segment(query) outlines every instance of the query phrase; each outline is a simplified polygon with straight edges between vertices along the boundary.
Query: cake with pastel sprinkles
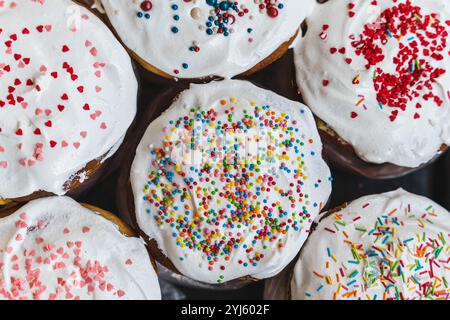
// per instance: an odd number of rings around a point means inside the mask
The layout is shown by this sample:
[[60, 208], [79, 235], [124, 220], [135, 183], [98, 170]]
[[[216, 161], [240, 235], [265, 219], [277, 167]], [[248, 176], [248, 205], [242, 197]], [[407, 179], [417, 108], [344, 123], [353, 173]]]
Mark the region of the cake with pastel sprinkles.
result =
[[24, 202], [47, 195], [61, 195], [84, 191], [103, 170], [105, 161], [111, 157], [122, 143], [124, 137], [136, 114], [137, 92], [138, 87], [130, 57], [105, 24], [87, 9], [69, 0], [13, 0], [0, 1], [0, 106], [0, 205], [11, 202]]
[[151, 252], [159, 262], [171, 270], [193, 280], [209, 284], [223, 284], [231, 281], [258, 280], [276, 275], [296, 256], [307, 237], [312, 223], [327, 201], [331, 191], [331, 178], [329, 169], [322, 158], [322, 144], [311, 112], [302, 104], [282, 97], [244, 81], [227, 80], [203, 85], [194, 85], [177, 96], [168, 110], [150, 124], [137, 149], [130, 176], [132, 194], [129, 206], [133, 208], [137, 224], [148, 241]]
[[295, 49], [295, 57], [298, 87], [305, 102], [319, 119], [321, 132], [334, 145], [333, 150], [342, 159], [333, 158], [348, 169], [374, 178], [397, 176], [414, 170], [428, 163], [446, 150], [450, 140], [450, 74], [448, 69], [450, 62], [450, 2], [438, 0], [379, 0], [375, 1], [331, 0], [316, 6], [315, 10], [307, 20], [308, 31], [300, 46]]
[[215, 76], [229, 78], [243, 74], [249, 74], [261, 69], [281, 57], [288, 49], [300, 31], [301, 24], [315, 5], [315, 0], [240, 0], [236, 1], [218, 0], [144, 0], [125, 1], [109, 0], [100, 0], [108, 19], [123, 42], [143, 66], [152, 73], [164, 78], [189, 79], [201, 79]]
[[110, 213], [88, 205], [81, 205], [68, 197], [51, 197], [32, 201], [23, 206], [0, 212], [0, 300], [161, 300], [159, 284], [144, 242], [140, 239], [133, 237], [133, 232], [122, 222]]
[[392, 192], [363, 197], [329, 213], [321, 220], [302, 250], [295, 268], [291, 285], [291, 295], [293, 299], [338, 300], [450, 300], [449, 280], [450, 274], [450, 213], [429, 199], [400, 190]]

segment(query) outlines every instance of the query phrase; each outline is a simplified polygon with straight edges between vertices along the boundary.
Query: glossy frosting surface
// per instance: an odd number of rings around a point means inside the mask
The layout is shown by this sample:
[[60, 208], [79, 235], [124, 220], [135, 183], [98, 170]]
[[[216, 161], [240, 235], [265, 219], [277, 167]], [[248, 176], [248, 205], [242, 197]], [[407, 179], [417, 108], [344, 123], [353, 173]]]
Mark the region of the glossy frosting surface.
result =
[[124, 136], [135, 115], [136, 109], [137, 84], [129, 56], [105, 25], [93, 14], [69, 0], [14, 0], [0, 1], [0, 109], [0, 198], [15, 198], [27, 196], [37, 191], [45, 191], [59, 195], [66, 194], [66, 183], [77, 175], [90, 161], [110, 156]]
[[381, 0], [375, 1], [331, 0], [324, 4], [318, 4], [308, 20], [308, 31], [302, 45], [296, 47], [295, 55], [298, 85], [306, 103], [318, 117], [325, 121], [342, 139], [350, 144], [362, 159], [372, 163], [390, 163], [405, 167], [416, 167], [429, 161], [439, 152], [441, 145], [450, 143], [450, 94], [449, 90], [450, 76], [448, 69], [450, 62], [449, 38], [450, 24], [450, 5], [449, 1], [429, 0]]
[[167, 74], [177, 78], [198, 78], [210, 76], [232, 77], [249, 70], [276, 51], [283, 43], [289, 41], [297, 32], [304, 19], [312, 10], [316, 0], [272, 0], [267, 6], [267, 1], [257, 0], [224, 1], [212, 0], [195, 0], [189, 1], [173, 0], [131, 1], [101, 0], [109, 19], [125, 45], [146, 62]]
[[162, 251], [182, 274], [196, 280], [208, 283], [221, 283], [247, 276], [260, 279], [275, 275], [293, 259], [306, 239], [313, 220], [326, 202], [331, 191], [330, 171], [321, 157], [322, 145], [311, 113], [305, 106], [243, 81], [229, 80], [202, 85], [193, 85], [179, 96], [165, 113], [150, 125], [137, 150], [131, 173], [131, 180], [135, 200], [136, 216], [139, 227], [151, 238], [155, 240]]
[[70, 198], [62, 197], [53, 197], [32, 201], [7, 217], [0, 219], [0, 300], [7, 299], [17, 300], [22, 299], [57, 300], [97, 300], [126, 299], [135, 300], [160, 299], [161, 295], [156, 274], [151, 264], [144, 242], [140, 239], [126, 237], [120, 233], [117, 226], [94, 212], [83, 207]]
[[450, 213], [429, 199], [400, 190], [383, 194], [367, 196], [351, 202], [347, 207], [323, 219], [302, 250], [294, 272], [291, 288], [292, 299], [307, 299], [346, 300], [361, 299], [365, 300], [450, 299], [450, 290], [447, 285], [450, 274]]

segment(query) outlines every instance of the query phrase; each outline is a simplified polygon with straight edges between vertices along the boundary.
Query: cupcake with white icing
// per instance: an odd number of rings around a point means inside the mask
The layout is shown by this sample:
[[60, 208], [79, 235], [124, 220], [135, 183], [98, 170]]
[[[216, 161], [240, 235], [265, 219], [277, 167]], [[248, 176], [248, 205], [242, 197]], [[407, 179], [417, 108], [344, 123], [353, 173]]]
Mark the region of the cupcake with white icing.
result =
[[311, 11], [315, 4], [316, 0], [245, 0], [233, 1], [211, 0], [170, 1], [162, 0], [138, 0], [130, 1], [100, 0], [111, 24], [121, 39], [144, 68], [162, 78], [175, 79], [199, 79], [217, 76], [227, 78], [254, 73], [281, 57], [288, 49], [296, 37], [301, 32], [300, 27], [305, 18]]
[[0, 204], [13, 201], [26, 201], [49, 194], [62, 195], [80, 190], [103, 168], [103, 162], [112, 156], [120, 145], [136, 113], [137, 83], [129, 56], [104, 23], [88, 10], [68, 0], [53, 1], [5, 0], [0, 7], [0, 39], [2, 54], [0, 61], [0, 160]]
[[298, 87], [305, 102], [320, 120], [320, 128], [333, 160], [345, 168], [373, 178], [397, 176], [414, 170], [428, 163], [445, 150], [450, 142], [450, 99], [448, 89], [449, 80], [450, 3], [438, 0], [383, 0], [375, 1], [331, 0], [317, 6], [311, 17], [307, 19], [308, 31], [302, 44], [296, 48], [295, 57]]
[[290, 290], [292, 299], [337, 300], [450, 300], [450, 290], [448, 286], [450, 253], [450, 213], [429, 199], [406, 192], [401, 189], [393, 192], [363, 197], [331, 212], [321, 219], [318, 226], [313, 232], [302, 250], [294, 270]]
[[327, 201], [331, 190], [330, 171], [321, 156], [322, 146], [312, 115], [305, 106], [243, 81], [228, 80], [204, 85], [193, 85], [177, 97], [165, 113], [150, 124], [138, 147], [129, 177], [131, 186], [128, 198], [128, 207], [144, 237], [148, 240], [152, 255], [165, 267], [188, 278], [207, 284], [221, 284], [233, 281], [264, 279], [276, 275], [295, 257], [306, 239], [313, 221]]
[[33, 201], [19, 208], [0, 212], [0, 300], [157, 300], [161, 298], [158, 280], [143, 240], [133, 237], [133, 232], [122, 222], [112, 214], [91, 206], [81, 205], [68, 197], [51, 197]]

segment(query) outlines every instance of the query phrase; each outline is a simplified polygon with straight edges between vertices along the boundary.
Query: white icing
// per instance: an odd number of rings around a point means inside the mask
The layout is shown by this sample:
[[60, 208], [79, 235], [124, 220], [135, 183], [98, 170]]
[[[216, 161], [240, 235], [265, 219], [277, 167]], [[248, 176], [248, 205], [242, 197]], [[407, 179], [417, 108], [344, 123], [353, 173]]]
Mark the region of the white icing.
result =
[[[265, 9], [260, 11], [259, 5], [265, 1], [259, 0], [240, 0], [238, 6], [240, 11], [244, 7], [250, 11], [243, 17], [239, 17], [234, 10], [228, 11], [236, 17], [235, 23], [230, 25], [233, 32], [227, 37], [222, 34], [208, 35], [206, 31], [206, 23], [213, 7], [207, 4], [207, 0], [180, 1], [152, 0], [153, 8], [147, 12], [141, 10], [141, 0], [126, 1], [108, 0], [101, 0], [109, 19], [125, 45], [146, 62], [169, 75], [179, 78], [200, 78], [214, 75], [229, 78], [240, 74], [250, 69], [269, 56], [281, 45], [292, 38], [299, 28], [304, 19], [312, 10], [315, 4], [315, 0], [282, 0], [270, 1], [276, 6], [280, 3], [284, 5], [276, 18], [269, 17]], [[201, 49], [198, 53], [188, 50], [195, 43]], [[200, 17], [195, 19], [191, 16], [194, 9], [200, 11]], [[137, 13], [150, 14], [150, 18], [138, 18]], [[178, 28], [178, 33], [171, 32], [173, 27]], [[180, 20], [174, 21], [174, 15], [178, 15]], [[173, 10], [172, 5], [177, 5], [179, 10]], [[183, 66], [184, 62], [189, 65], [186, 70]], [[247, 31], [252, 28], [251, 34]]]
[[[303, 248], [294, 271], [294, 275], [291, 285], [292, 299], [378, 299], [450, 299], [450, 291], [446, 282], [450, 274], [449, 268], [450, 254], [450, 213], [429, 199], [400, 190], [378, 195], [367, 196], [351, 202], [347, 207], [323, 219], [312, 234]], [[354, 296], [348, 293], [356, 292]]]
[[9, 216], [0, 220], [0, 299], [57, 299], [106, 300], [125, 299], [135, 300], [162, 299], [156, 273], [153, 269], [144, 242], [140, 239], [127, 237], [121, 234], [116, 225], [67, 197], [52, 197], [32, 201]]
[[[450, 62], [448, 46], [450, 39], [449, 33], [450, 5], [449, 1], [427, 0], [412, 0], [413, 5], [419, 6], [423, 16], [435, 13], [446, 33], [444, 37], [437, 37], [446, 41], [442, 51], [430, 49], [430, 53], [440, 53], [444, 58], [439, 61], [425, 55], [426, 45], [419, 43], [417, 35], [409, 31], [399, 41], [394, 36], [398, 33], [386, 31], [386, 20], [379, 20], [381, 13], [387, 9], [404, 4], [408, 1], [379, 0], [375, 6], [369, 1], [332, 0], [318, 5], [308, 21], [308, 32], [301, 46], [296, 47], [295, 54], [297, 81], [302, 95], [306, 103], [318, 117], [325, 121], [341, 138], [353, 146], [358, 155], [363, 159], [372, 163], [392, 163], [400, 166], [415, 167], [427, 162], [437, 155], [441, 145], [450, 143], [449, 83], [450, 75], [447, 69]], [[386, 100], [380, 106], [373, 78], [375, 67], [366, 68], [367, 61], [364, 55], [357, 55], [352, 43], [362, 35], [365, 25], [371, 25], [374, 30], [382, 30], [388, 40], [386, 45], [381, 45], [380, 41], [367, 37], [369, 43], [380, 47], [386, 59], [375, 65], [386, 74], [390, 73], [396, 78], [399, 74], [395, 69], [394, 59], [399, 53], [400, 44], [409, 46], [416, 41], [419, 52], [408, 57], [403, 66], [409, 73], [420, 74], [414, 59], [425, 60], [434, 69], [442, 68], [446, 72], [431, 82], [431, 89], [415, 90], [429, 80], [429, 71], [423, 74], [420, 81], [408, 87], [407, 93], [419, 92], [419, 97], [407, 98], [405, 111], [393, 107], [394, 103]], [[430, 91], [442, 101], [441, 107], [430, 98], [427, 102], [423, 96]], [[388, 92], [388, 98], [398, 97], [398, 88]], [[394, 83], [400, 86], [409, 82], [404, 79], [394, 79]], [[345, 53], [331, 53], [332, 48], [340, 49], [345, 47]], [[352, 84], [360, 74], [359, 84]], [[386, 82], [380, 85], [383, 89], [387, 88]], [[354, 8], [349, 10], [349, 3], [354, 4]], [[351, 59], [351, 64], [346, 63], [346, 59]], [[329, 25], [328, 29], [323, 31], [325, 25]], [[329, 81], [328, 85], [324, 85], [323, 81]], [[421, 108], [415, 106], [420, 102]], [[349, 11], [355, 14], [351, 17]], [[398, 115], [391, 114], [398, 111]]]
[[[166, 112], [149, 126], [137, 150], [131, 171], [131, 180], [135, 203], [137, 221], [140, 227], [150, 238], [155, 240], [162, 251], [184, 276], [206, 283], [220, 283], [247, 276], [262, 279], [276, 275], [294, 258], [306, 239], [313, 220], [327, 200], [331, 191], [331, 181], [329, 169], [321, 157], [322, 146], [312, 114], [304, 105], [287, 99], [243, 81], [227, 80], [203, 85], [192, 85], [177, 98]], [[207, 254], [177, 245], [177, 239], [172, 236], [178, 231], [168, 224], [160, 225], [154, 218], [166, 214], [176, 220], [185, 217], [190, 224], [202, 217], [206, 218], [201, 227], [194, 225], [193, 230], [198, 232], [198, 242], [206, 238], [204, 229], [210, 230], [206, 234], [221, 234], [227, 241], [233, 238], [242, 238], [241, 243], [229, 254], [220, 254], [210, 270]], [[219, 122], [229, 123], [226, 112], [233, 108], [233, 122], [245, 121], [244, 111], [249, 116], [254, 116], [256, 107], [269, 106], [276, 119], [285, 113], [289, 118], [285, 126], [293, 126], [297, 131], [278, 128], [237, 131], [216, 131]], [[298, 230], [291, 228], [284, 234], [274, 232], [272, 241], [268, 239], [253, 241], [269, 216], [268, 208], [277, 201], [287, 216], [274, 209], [271, 217], [279, 219], [279, 224], [286, 223], [291, 218], [297, 222]], [[177, 130], [172, 131], [170, 122], [185, 117], [196, 119], [200, 112], [208, 112], [212, 107], [216, 112], [212, 120], [213, 126], [202, 124], [202, 120], [194, 121], [196, 146], [192, 152], [190, 145], [193, 130], [184, 130], [183, 125]], [[225, 163], [219, 155], [223, 149], [234, 150], [233, 137], [242, 142], [237, 145], [238, 165], [232, 165], [229, 171], [231, 181], [222, 178]], [[247, 168], [254, 176], [248, 176], [244, 189], [239, 183], [233, 185], [236, 176], [242, 177], [242, 166], [257, 165], [256, 159], [259, 154], [261, 162], [259, 174]], [[242, 214], [247, 219], [239, 219], [233, 214], [237, 209], [228, 196], [221, 195], [220, 192], [234, 194], [239, 190], [243, 194], [247, 194], [247, 201], [237, 200], [243, 207]], [[161, 198], [173, 198], [165, 208], [159, 210], [160, 206], [145, 199], [150, 190], [155, 190], [155, 194]], [[152, 151], [165, 146], [166, 155], [172, 159], [173, 164], [163, 164]], [[289, 137], [304, 143], [304, 147], [294, 143], [300, 149], [281, 147], [279, 143]], [[258, 208], [261, 217], [253, 217], [251, 223], [247, 223], [251, 205]], [[259, 116], [252, 120], [257, 129], [265, 120], [265, 111], [260, 111]], [[249, 262], [256, 253], [261, 253], [265, 256], [255, 265]], [[233, 228], [222, 225], [232, 216], [236, 217]], [[154, 171], [162, 172], [166, 174], [156, 183]], [[202, 173], [201, 177], [194, 171], [211, 167], [210, 173]], [[267, 146], [273, 147], [273, 158], [266, 156]], [[199, 184], [191, 189], [192, 184], [182, 178], [183, 173], [186, 179], [192, 179]], [[303, 207], [311, 216], [302, 218], [299, 214]], [[184, 188], [188, 191], [183, 201], [182, 195], [175, 192]], [[162, 191], [171, 185], [172, 197]], [[203, 203], [203, 198], [209, 196], [208, 210]], [[292, 202], [279, 193], [291, 194]], [[270, 191], [261, 189], [259, 196], [257, 188], [270, 187]], [[213, 221], [207, 222], [207, 218], [217, 219], [218, 225]], [[144, 192], [149, 181], [155, 182]], [[304, 184], [299, 187], [301, 194], [296, 191], [300, 181]], [[216, 157], [212, 156], [213, 146], [215, 150]], [[274, 185], [268, 184], [272, 177]], [[247, 248], [252, 248], [253, 252], [247, 252]], [[276, 141], [265, 139], [270, 136]], [[283, 170], [284, 165], [290, 172]], [[252, 156], [246, 158], [246, 152]], [[188, 216], [185, 209], [190, 211]]]
[[[136, 110], [137, 85], [130, 59], [113, 35], [101, 21], [86, 9], [68, 0], [55, 0], [37, 1], [27, 0], [13, 1], [7, 0], [0, 3], [0, 40], [2, 53], [0, 63], [0, 198], [15, 198], [29, 195], [37, 191], [45, 191], [60, 195], [66, 192], [64, 184], [89, 162], [105, 155], [110, 156], [110, 150], [115, 149], [123, 138], [134, 117]], [[69, 98], [65, 101], [64, 93]], [[66, 61], [70, 66], [64, 65]]]

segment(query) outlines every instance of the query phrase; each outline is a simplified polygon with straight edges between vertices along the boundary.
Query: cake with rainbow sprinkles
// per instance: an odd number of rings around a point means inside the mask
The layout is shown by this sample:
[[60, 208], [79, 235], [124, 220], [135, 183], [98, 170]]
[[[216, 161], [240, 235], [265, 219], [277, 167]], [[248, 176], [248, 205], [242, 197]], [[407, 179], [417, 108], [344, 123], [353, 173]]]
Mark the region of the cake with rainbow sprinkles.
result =
[[238, 279], [263, 279], [277, 274], [295, 257], [306, 239], [313, 221], [327, 201], [331, 190], [330, 171], [321, 156], [322, 146], [312, 115], [306, 107], [243, 81], [228, 80], [204, 85], [193, 85], [177, 97], [170, 108], [159, 118], [150, 124], [137, 150], [131, 173], [131, 180], [136, 218], [139, 228], [148, 236], [154, 256], [165, 266], [189, 278], [206, 283], [218, 284]]
[[363, 197], [350, 203], [346, 206], [332, 211], [320, 221], [318, 228], [312, 234], [302, 251], [295, 269], [291, 286], [292, 299], [357, 300], [448, 300], [450, 292], [448, 280], [450, 275], [450, 249], [449, 245], [450, 213], [429, 199], [400, 190], [387, 193]]

